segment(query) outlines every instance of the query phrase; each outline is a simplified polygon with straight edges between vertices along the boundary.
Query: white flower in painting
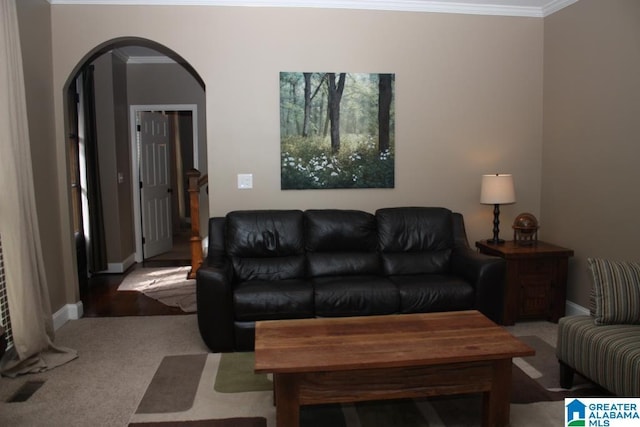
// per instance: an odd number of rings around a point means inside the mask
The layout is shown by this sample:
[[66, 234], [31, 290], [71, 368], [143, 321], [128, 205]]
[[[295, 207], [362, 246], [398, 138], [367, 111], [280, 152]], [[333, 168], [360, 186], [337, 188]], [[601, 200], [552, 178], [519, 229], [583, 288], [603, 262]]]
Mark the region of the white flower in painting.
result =
[[386, 160], [390, 157], [391, 153], [390, 154], [390, 149], [387, 149], [385, 150], [379, 154], [379, 159], [382, 160]]
[[358, 160], [361, 160], [361, 158], [360, 154], [356, 153], [352, 153], [354, 154], [349, 155], [349, 160], [352, 162], [354, 162]]

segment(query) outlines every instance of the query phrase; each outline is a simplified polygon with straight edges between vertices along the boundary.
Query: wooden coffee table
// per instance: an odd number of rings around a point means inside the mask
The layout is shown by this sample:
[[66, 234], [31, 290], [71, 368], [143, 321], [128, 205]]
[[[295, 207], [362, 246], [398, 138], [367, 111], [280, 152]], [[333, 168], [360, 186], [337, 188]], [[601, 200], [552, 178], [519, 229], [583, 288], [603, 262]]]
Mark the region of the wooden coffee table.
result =
[[424, 397], [469, 393], [483, 393], [483, 426], [508, 426], [509, 420], [512, 358], [536, 354], [534, 350], [475, 310], [459, 312], [267, 321], [257, 322], [255, 341], [255, 373], [274, 373], [274, 394], [278, 427], [294, 427], [299, 425], [300, 405]]

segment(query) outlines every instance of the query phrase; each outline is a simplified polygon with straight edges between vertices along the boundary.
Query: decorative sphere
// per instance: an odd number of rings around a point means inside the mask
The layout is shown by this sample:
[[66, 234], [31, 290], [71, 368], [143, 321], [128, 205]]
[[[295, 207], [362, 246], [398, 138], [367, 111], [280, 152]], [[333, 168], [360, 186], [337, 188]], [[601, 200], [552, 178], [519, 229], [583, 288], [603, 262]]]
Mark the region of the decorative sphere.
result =
[[523, 235], [529, 235], [534, 233], [538, 228], [538, 222], [535, 216], [529, 213], [522, 213], [517, 216], [514, 221], [512, 228], [518, 232]]

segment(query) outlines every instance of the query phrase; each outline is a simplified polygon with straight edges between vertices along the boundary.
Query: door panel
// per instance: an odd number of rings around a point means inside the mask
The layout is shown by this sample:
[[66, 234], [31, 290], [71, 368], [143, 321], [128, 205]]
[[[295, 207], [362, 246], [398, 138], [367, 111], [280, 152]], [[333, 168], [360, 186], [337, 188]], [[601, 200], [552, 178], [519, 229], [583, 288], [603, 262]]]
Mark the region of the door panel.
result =
[[161, 112], [140, 112], [138, 116], [140, 128], [139, 135], [141, 194], [143, 241], [144, 259], [169, 251], [172, 247], [171, 196], [169, 126], [168, 116]]

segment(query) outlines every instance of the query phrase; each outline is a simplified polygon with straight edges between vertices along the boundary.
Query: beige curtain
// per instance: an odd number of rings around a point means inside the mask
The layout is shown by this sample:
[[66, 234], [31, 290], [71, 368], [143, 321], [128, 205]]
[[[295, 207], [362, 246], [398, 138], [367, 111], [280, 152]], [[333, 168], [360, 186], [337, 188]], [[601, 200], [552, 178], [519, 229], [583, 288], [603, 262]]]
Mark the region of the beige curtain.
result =
[[0, 361], [0, 371], [3, 375], [14, 376], [19, 374], [47, 370], [78, 357], [74, 350], [58, 348], [53, 345], [53, 324], [37, 219], [29, 138], [22, 62], [15, 0], [1, 0], [0, 5], [0, 234], [2, 241], [9, 310], [13, 330], [14, 346]]

